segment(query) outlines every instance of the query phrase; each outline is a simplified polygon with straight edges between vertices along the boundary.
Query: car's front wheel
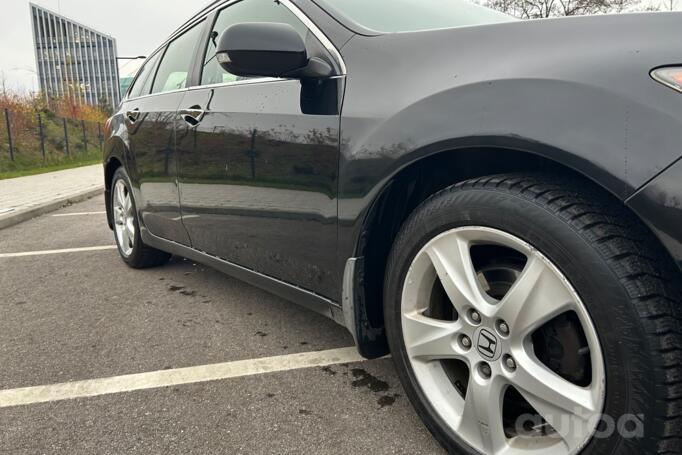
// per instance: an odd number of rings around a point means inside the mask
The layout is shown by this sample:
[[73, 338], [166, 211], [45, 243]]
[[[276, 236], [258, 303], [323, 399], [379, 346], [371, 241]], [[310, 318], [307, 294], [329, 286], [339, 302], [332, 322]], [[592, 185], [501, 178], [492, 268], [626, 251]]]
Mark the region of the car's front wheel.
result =
[[445, 189], [420, 205], [401, 228], [387, 265], [384, 306], [388, 338], [395, 364], [406, 392], [429, 429], [449, 451], [456, 453], [565, 455], [569, 454], [641, 454], [678, 453], [682, 423], [680, 408], [682, 377], [678, 272], [649, 232], [628, 211], [590, 185], [556, 177], [509, 175], [477, 179]]
[[141, 237], [138, 216], [129, 177], [123, 167], [118, 167], [113, 176], [110, 195], [115, 239], [121, 257], [125, 263], [134, 268], [146, 268], [161, 265], [167, 262], [172, 255], [144, 244]]

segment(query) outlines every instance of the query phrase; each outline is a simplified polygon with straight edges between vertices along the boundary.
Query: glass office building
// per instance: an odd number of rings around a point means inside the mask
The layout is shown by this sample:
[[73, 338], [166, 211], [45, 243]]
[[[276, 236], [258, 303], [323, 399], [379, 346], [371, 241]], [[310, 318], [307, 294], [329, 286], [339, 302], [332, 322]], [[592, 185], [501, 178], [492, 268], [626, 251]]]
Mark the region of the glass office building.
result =
[[116, 40], [114, 38], [34, 4], [30, 4], [30, 8], [36, 58], [37, 71], [40, 89], [47, 96], [70, 97], [80, 103], [95, 105], [100, 104], [109, 104], [115, 107], [121, 98], [117, 60]]

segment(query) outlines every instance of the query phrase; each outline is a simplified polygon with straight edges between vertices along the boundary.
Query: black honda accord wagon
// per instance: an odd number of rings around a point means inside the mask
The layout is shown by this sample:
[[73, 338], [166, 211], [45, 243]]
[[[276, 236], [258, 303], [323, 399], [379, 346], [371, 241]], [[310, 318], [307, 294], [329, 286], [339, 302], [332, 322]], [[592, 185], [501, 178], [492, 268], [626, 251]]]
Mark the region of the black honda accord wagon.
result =
[[134, 269], [162, 265], [172, 254], [202, 262], [331, 318], [351, 331], [361, 355], [373, 359], [390, 353], [408, 397], [430, 431], [449, 452], [468, 454], [681, 454], [682, 433], [682, 13], [643, 14], [523, 21], [459, 0], [219, 0], [188, 21], [146, 60], [120, 107], [107, 124], [104, 157], [107, 213], [122, 259]]

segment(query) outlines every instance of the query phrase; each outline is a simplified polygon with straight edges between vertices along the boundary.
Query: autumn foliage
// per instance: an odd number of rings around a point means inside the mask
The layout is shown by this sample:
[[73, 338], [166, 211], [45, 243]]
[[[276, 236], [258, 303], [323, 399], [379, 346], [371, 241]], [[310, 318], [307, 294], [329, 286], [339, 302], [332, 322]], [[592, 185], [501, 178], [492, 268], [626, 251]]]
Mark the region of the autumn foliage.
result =
[[83, 120], [87, 122], [97, 122], [101, 123], [105, 122], [108, 116], [106, 108], [99, 106], [94, 106], [78, 103], [74, 98], [53, 98], [47, 99], [43, 96], [39, 94], [31, 95], [18, 95], [7, 92], [5, 93], [0, 93], [0, 110], [9, 109], [16, 121], [21, 122], [21, 117], [34, 119], [36, 112], [51, 112], [56, 116], [74, 120]]
[[[0, 173], [49, 165], [63, 165], [71, 162], [96, 159], [101, 155], [100, 149], [102, 126], [108, 116], [107, 108], [82, 104], [73, 99], [65, 98], [60, 99], [54, 98], [47, 99], [41, 95], [19, 95], [0, 91]], [[10, 152], [10, 141], [5, 114], [6, 109], [9, 115], [12, 148]]]

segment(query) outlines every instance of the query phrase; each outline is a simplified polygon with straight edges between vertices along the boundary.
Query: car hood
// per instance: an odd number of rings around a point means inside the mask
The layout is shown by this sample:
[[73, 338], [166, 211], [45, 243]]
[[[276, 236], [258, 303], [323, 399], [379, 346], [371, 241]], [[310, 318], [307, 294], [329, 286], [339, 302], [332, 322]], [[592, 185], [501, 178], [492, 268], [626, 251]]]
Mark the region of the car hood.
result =
[[649, 13], [591, 16], [507, 22], [487, 25], [425, 31], [396, 33], [351, 40], [347, 46], [352, 60], [358, 56], [378, 74], [398, 78], [419, 68], [421, 76], [417, 82], [424, 89], [412, 91], [417, 96], [424, 96], [429, 91], [444, 89], [449, 86], [506, 79], [558, 79], [616, 90], [621, 87], [631, 90], [632, 84], [650, 80], [649, 72], [659, 66], [682, 63], [682, 13]]

